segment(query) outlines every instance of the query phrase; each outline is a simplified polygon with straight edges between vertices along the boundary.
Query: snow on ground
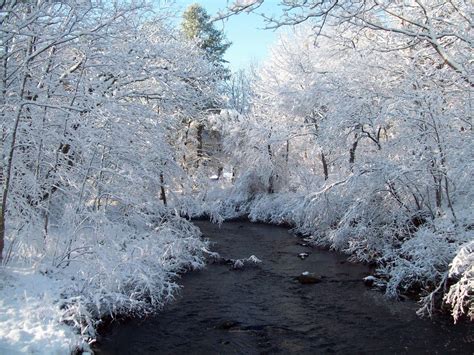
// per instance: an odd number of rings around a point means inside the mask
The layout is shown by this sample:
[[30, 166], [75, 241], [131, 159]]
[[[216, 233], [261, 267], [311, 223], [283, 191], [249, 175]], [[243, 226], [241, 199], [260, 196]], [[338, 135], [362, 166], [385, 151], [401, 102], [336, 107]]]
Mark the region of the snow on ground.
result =
[[39, 273], [33, 268], [0, 267], [0, 355], [11, 355], [23, 353], [34, 354], [69, 354], [81, 343], [80, 335], [74, 332], [73, 328], [61, 323], [61, 312], [59, 305], [61, 281]]

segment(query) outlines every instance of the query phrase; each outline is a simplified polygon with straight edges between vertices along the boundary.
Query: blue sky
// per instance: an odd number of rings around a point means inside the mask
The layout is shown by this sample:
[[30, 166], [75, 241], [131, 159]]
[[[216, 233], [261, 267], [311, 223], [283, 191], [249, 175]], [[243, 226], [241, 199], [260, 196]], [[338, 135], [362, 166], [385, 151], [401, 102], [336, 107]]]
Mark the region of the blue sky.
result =
[[[248, 14], [244, 13], [236, 16], [233, 16], [224, 22], [220, 21], [215, 23], [216, 28], [223, 29], [226, 34], [227, 39], [233, 43], [226, 53], [225, 58], [229, 63], [230, 67], [233, 71], [244, 68], [254, 61], [262, 61], [268, 54], [269, 49], [271, 45], [277, 38], [278, 34], [272, 30], [263, 30], [264, 24], [262, 18], [255, 14]], [[227, 2], [226, 0], [176, 0], [176, 5], [184, 10], [189, 5], [195, 3], [201, 4], [208, 12], [212, 16], [225, 7]], [[257, 10], [264, 13], [271, 14], [277, 12], [277, 1], [267, 1]]]

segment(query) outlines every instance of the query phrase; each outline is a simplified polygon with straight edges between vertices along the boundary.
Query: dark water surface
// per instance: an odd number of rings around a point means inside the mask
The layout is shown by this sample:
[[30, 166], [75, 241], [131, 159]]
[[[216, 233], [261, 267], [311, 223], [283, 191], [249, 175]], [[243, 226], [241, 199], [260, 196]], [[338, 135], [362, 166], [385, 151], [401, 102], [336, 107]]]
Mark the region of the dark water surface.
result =
[[[360, 353], [380, 354], [385, 353], [474, 354], [474, 327], [466, 324], [454, 326], [449, 319], [443, 318], [432, 321], [418, 318], [415, 314], [417, 306], [413, 301], [390, 302], [382, 294], [366, 287], [361, 279], [370, 273], [368, 267], [346, 262], [346, 257], [332, 252], [300, 246], [301, 239], [292, 235], [285, 228], [245, 222], [228, 222], [219, 227], [208, 222], [195, 222], [213, 243], [213, 249], [226, 258], [246, 258], [253, 254], [263, 261], [257, 266], [233, 271], [229, 265], [211, 264], [203, 270], [186, 274], [182, 279], [182, 291], [175, 302], [153, 317], [113, 324], [101, 338], [95, 349], [97, 354], [246, 354], [279, 353], [283, 354]], [[326, 277], [320, 284], [303, 285], [293, 278], [306, 270]], [[311, 254], [304, 261], [297, 257], [302, 251]]]

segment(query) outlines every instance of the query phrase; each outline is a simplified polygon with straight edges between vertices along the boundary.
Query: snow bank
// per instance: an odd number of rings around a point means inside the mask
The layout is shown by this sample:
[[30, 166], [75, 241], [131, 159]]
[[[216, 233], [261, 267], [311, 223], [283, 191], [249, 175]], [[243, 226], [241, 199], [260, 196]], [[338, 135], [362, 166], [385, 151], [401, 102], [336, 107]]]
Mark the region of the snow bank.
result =
[[63, 311], [59, 308], [61, 298], [60, 291], [64, 282], [60, 279], [40, 274], [35, 268], [25, 268], [1, 267], [0, 272], [0, 354], [30, 353], [35, 354], [66, 354], [81, 346], [82, 342], [80, 335], [71, 328], [62, 323]]

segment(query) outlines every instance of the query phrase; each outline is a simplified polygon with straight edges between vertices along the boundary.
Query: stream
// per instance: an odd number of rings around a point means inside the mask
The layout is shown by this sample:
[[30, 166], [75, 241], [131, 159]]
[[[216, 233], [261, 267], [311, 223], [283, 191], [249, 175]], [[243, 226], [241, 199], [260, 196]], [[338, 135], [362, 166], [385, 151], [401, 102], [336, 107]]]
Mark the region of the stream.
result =
[[[212, 250], [229, 259], [246, 258], [253, 254], [263, 262], [256, 265], [247, 265], [241, 270], [233, 270], [231, 265], [215, 263], [208, 265], [205, 269], [188, 273], [180, 280], [183, 287], [176, 300], [152, 317], [110, 324], [94, 347], [95, 354], [245, 354], [294, 353], [303, 354], [340, 353], [385, 353], [474, 354], [474, 327], [470, 324], [454, 325], [448, 317], [440, 316], [432, 320], [420, 318], [415, 314], [417, 303], [410, 300], [399, 302], [387, 300], [381, 292], [364, 286], [362, 278], [370, 274], [370, 269], [365, 265], [347, 262], [347, 256], [333, 252], [301, 245], [302, 239], [293, 235], [286, 228], [240, 221], [224, 223], [221, 227], [204, 221], [195, 221], [212, 244]], [[294, 278], [306, 270], [324, 277], [320, 283], [302, 284]], [[298, 255], [303, 252], [310, 254], [303, 261]]]

